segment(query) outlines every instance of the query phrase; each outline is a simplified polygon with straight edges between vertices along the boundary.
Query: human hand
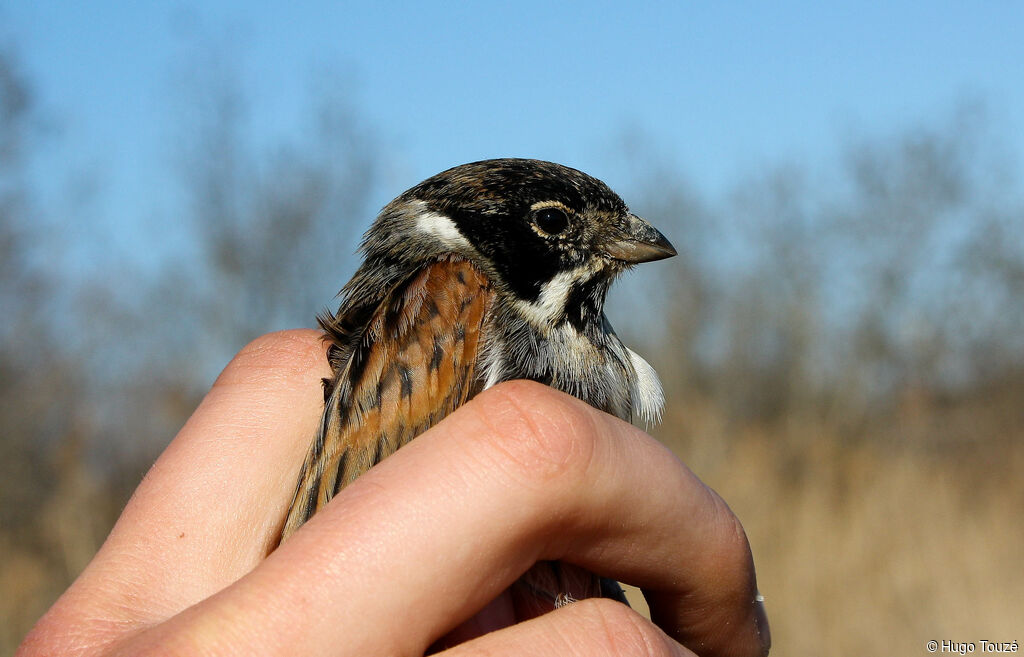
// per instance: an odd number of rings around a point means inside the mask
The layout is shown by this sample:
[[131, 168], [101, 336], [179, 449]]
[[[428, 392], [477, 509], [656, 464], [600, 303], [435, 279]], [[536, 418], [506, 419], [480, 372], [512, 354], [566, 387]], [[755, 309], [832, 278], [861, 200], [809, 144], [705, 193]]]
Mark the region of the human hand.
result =
[[261, 337], [237, 355], [141, 483], [97, 556], [26, 638], [17, 655], [327, 655], [422, 654], [443, 637], [469, 636], [510, 623], [502, 592], [537, 560], [562, 560], [643, 588], [654, 623], [614, 600], [584, 600], [460, 644], [447, 652], [452, 655], [497, 654], [691, 654], [682, 644], [704, 656], [765, 654], [769, 641], [763, 605], [757, 601], [753, 564], [743, 528], [725, 504], [662, 446], [642, 432], [575, 399], [535, 383], [512, 381], [481, 395], [351, 484], [279, 549], [270, 554], [293, 491], [295, 474], [315, 433], [322, 401], [320, 378], [329, 374], [318, 332], [290, 331]]

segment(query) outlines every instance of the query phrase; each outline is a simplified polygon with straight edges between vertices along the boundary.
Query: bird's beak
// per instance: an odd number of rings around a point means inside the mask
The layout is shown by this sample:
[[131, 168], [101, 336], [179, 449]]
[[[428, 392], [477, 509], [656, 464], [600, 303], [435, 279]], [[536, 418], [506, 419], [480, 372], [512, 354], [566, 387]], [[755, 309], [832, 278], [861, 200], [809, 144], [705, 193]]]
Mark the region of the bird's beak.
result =
[[599, 248], [607, 255], [618, 260], [631, 264], [636, 264], [664, 259], [676, 255], [677, 251], [662, 233], [645, 220], [632, 214], [628, 214], [625, 227], [625, 235], [618, 234], [615, 238], [601, 244]]

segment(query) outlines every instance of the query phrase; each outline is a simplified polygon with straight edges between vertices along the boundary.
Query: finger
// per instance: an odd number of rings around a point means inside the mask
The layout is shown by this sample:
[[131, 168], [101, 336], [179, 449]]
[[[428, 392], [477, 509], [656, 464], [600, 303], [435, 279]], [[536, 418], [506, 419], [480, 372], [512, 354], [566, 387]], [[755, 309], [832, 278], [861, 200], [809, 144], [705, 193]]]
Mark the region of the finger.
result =
[[[513, 419], [521, 416], [527, 435], [538, 442], [533, 446], [517, 441], [498, 439], [512, 457], [503, 462], [528, 482], [542, 470], [534, 459], [538, 451], [554, 462], [585, 464], [585, 471], [555, 469], [550, 479], [540, 475], [544, 499], [556, 504], [556, 509], [540, 514], [559, 519], [558, 502], [572, 506], [567, 515], [574, 523], [555, 522], [547, 531], [548, 544], [540, 559], [565, 559], [598, 573], [642, 587], [654, 620], [674, 638], [704, 655], [765, 655], [770, 647], [770, 634], [763, 603], [758, 592], [752, 556], [743, 527], [724, 501], [657, 441], [637, 429], [606, 414], [597, 413], [578, 400], [528, 384], [534, 393], [554, 395], [569, 408], [555, 409], [538, 408], [530, 391], [505, 390]], [[483, 415], [500, 435], [506, 415], [490, 410]], [[586, 426], [588, 417], [594, 426], [572, 438], [570, 428]], [[526, 447], [519, 459], [516, 449]]]
[[[354, 654], [420, 653], [439, 637], [488, 603], [539, 559], [561, 559], [640, 586], [650, 591], [658, 623], [672, 636], [706, 655], [761, 654], [767, 649], [767, 627], [756, 611], [756, 587], [749, 549], [741, 528], [727, 506], [665, 449], [640, 430], [543, 386], [518, 381], [491, 389], [357, 480], [245, 579], [177, 620], [184, 632], [189, 622], [245, 624], [236, 634], [252, 649], [325, 654], [342, 644]], [[381, 633], [382, 626], [402, 628], [399, 633]]]
[[492, 657], [530, 655], [561, 657], [595, 657], [606, 655], [619, 657], [633, 655], [640, 657], [674, 657], [693, 656], [691, 652], [670, 638], [655, 625], [621, 603], [603, 599], [589, 599], [561, 608], [542, 616], [480, 637], [440, 653], [446, 657], [469, 657], [475, 655], [485, 655]]
[[281, 332], [259, 338], [240, 352], [223, 371], [190, 419], [145, 476], [103, 547], [53, 613], [72, 607], [79, 614], [108, 621], [113, 629], [162, 620], [232, 583], [262, 560], [285, 511], [296, 473], [315, 428], [322, 401], [320, 378], [329, 373], [319, 332], [301, 330]]

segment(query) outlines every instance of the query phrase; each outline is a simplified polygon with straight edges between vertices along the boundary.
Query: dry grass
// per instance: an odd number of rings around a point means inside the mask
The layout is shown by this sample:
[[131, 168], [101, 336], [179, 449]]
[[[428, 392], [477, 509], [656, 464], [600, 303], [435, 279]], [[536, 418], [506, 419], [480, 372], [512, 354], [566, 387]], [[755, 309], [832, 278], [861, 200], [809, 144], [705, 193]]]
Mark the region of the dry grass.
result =
[[941, 455], [909, 448], [883, 448], [871, 441], [850, 445], [818, 423], [791, 421], [773, 430], [749, 429], [730, 440], [722, 434], [724, 424], [715, 413], [695, 406], [688, 409], [691, 433], [679, 451], [698, 474], [725, 497], [744, 524], [754, 550], [761, 592], [765, 595], [773, 632], [775, 655], [923, 654], [928, 639], [1019, 641], [1024, 615], [1024, 570], [1018, 565], [1024, 549], [1024, 480], [1019, 475], [1024, 464], [1024, 433], [1006, 437], [985, 453]]

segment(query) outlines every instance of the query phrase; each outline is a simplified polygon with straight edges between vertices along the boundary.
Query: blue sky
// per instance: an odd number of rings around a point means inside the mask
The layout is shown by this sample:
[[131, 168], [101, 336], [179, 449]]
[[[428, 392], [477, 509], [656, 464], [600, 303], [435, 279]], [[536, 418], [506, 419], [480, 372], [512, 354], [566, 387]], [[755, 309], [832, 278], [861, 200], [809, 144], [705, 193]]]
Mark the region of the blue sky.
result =
[[381, 202], [428, 175], [458, 163], [494, 156], [527, 156], [564, 162], [614, 182], [622, 174], [615, 145], [629, 129], [648, 135], [660, 155], [684, 171], [699, 189], [715, 192], [758, 166], [777, 161], [814, 161], [828, 157], [846, 133], [894, 131], [945, 115], [964, 97], [984, 99], [1007, 132], [1007, 149], [1018, 155], [1024, 145], [1024, 4], [1011, 2], [763, 3], [636, 3], [606, 2], [412, 3], [126, 2], [69, 3], [40, 0], [0, 3], [0, 38], [14, 44], [45, 112], [59, 128], [59, 138], [40, 157], [40, 165], [64, 186], [87, 172], [96, 178], [95, 218], [123, 227], [142, 220], [170, 200], [175, 78], [198, 43], [214, 44], [233, 61], [252, 100], [253, 131], [269, 140], [295, 132], [307, 116], [310, 82], [318, 68], [342, 71], [354, 94], [352, 102], [383, 140], [396, 164], [393, 185]]

